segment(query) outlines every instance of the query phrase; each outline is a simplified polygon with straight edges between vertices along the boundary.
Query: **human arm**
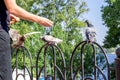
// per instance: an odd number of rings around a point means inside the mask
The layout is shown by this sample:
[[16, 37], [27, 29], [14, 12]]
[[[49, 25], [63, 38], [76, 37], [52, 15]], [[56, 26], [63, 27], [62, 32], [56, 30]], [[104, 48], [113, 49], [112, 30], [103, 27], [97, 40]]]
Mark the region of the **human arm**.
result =
[[[46, 18], [33, 14], [25, 10], [16, 4], [16, 0], [4, 0], [5, 4], [7, 8], [10, 13], [11, 14], [12, 14], [22, 19], [34, 22], [38, 22], [37, 23], [43, 26], [49, 27], [53, 25], [53, 22], [50, 20]], [[12, 6], [11, 7], [11, 5], [12, 5]]]

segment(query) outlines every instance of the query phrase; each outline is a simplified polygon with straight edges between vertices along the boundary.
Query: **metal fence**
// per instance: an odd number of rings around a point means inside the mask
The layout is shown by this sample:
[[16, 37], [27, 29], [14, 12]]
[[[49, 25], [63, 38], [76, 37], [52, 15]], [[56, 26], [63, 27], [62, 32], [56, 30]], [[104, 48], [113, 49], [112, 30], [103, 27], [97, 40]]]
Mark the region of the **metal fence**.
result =
[[[48, 42], [41, 47], [38, 52], [36, 59], [35, 64], [32, 63], [32, 57], [30, 53], [24, 46], [18, 47], [13, 50], [13, 54], [12, 55], [16, 57], [14, 60], [15, 63], [13, 63], [13, 72], [16, 73], [12, 75], [15, 77], [14, 80], [19, 80], [20, 75], [24, 80], [27, 80], [110, 80], [110, 68], [108, 60], [105, 52], [101, 46], [98, 43], [94, 42], [91, 43], [90, 41], [84, 41], [79, 43], [78, 43], [75, 48], [74, 48], [70, 58], [70, 64], [71, 65], [67, 66], [66, 65], [65, 57], [62, 51], [58, 46], [53, 43], [50, 43]], [[90, 77], [85, 75], [85, 69], [86, 71], [85, 64], [85, 54], [84, 49], [85, 51], [85, 46], [86, 46], [88, 45], [90, 46], [92, 51], [93, 57], [91, 61], [93, 63], [92, 72], [93, 75], [91, 76]], [[97, 58], [97, 51], [98, 47], [101, 51], [101, 54], [103, 54], [105, 63], [104, 69], [103, 67], [101, 68], [98, 64], [97, 62], [99, 58]], [[76, 57], [76, 54], [79, 54], [80, 58], [78, 59], [80, 63], [78, 66], [74, 66], [75, 61]], [[57, 56], [59, 55], [59, 58], [62, 58], [58, 61], [61, 63], [62, 67], [62, 68], [58, 65], [57, 65], [56, 61], [58, 60]], [[51, 69], [51, 75], [48, 71], [48, 67], [52, 68]], [[20, 59], [18, 59], [20, 55], [21, 56], [23, 57]], [[20, 69], [23, 71], [21, 72], [17, 71]], [[98, 79], [98, 77], [100, 74], [100, 79]], [[43, 55], [43, 60], [41, 56], [41, 55]], [[50, 60], [53, 63], [49, 63]], [[50, 64], [50, 66], [47, 66], [47, 64]], [[67, 73], [71, 74], [67, 76]], [[43, 78], [43, 79], [42, 78], [40, 79], [41, 75]], [[78, 74], [80, 75], [78, 79]], [[52, 55], [50, 58], [49, 55]], [[19, 65], [21, 66], [23, 67], [19, 67]], [[97, 50], [96, 48], [97, 46]]]

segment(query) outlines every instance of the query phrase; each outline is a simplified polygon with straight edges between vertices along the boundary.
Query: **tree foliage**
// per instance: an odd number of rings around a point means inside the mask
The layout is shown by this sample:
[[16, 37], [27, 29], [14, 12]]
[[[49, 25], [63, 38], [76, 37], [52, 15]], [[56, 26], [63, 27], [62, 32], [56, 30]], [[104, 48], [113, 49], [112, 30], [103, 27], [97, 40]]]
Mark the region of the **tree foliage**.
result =
[[[52, 35], [59, 38], [63, 40], [63, 44], [62, 42], [61, 47], [63, 50], [63, 51], [67, 50], [68, 51], [72, 51], [69, 49], [69, 45], [72, 48], [76, 43], [82, 40], [82, 35], [80, 29], [85, 26], [84, 21], [83, 23], [82, 18], [80, 21], [79, 17], [88, 10], [86, 6], [85, 2], [81, 1], [71, 0], [39, 0], [38, 1], [30, 0], [25, 1], [21, 0], [17, 0], [18, 5], [22, 6], [22, 7], [30, 12], [31, 12], [40, 16], [43, 16], [48, 18], [54, 22], [54, 26], [50, 29], [51, 36]], [[44, 27], [35, 23], [22, 20], [20, 22], [16, 24], [11, 26], [13, 28], [17, 29], [22, 34], [28, 33], [34, 31], [39, 31], [42, 33], [39, 36], [39, 37], [45, 34], [47, 34], [47, 29]], [[34, 41], [32, 40], [36, 36], [33, 36], [29, 39], [27, 40], [30, 40], [25, 42], [25, 46], [30, 46], [32, 43], [32, 47], [33, 46], [39, 45]], [[37, 39], [39, 38], [35, 38], [36, 41], [40, 41]], [[39, 42], [37, 42], [41, 45], [43, 45]], [[68, 48], [69, 50], [65, 49]], [[30, 50], [33, 51], [35, 50]]]
[[[83, 41], [83, 37], [81, 31], [81, 27], [82, 29], [85, 25], [83, 21], [84, 21], [84, 18], [79, 18], [83, 16], [81, 15], [88, 11], [86, 4], [83, 0], [24, 0], [17, 0], [18, 5], [19, 5], [28, 11], [37, 15], [42, 16], [48, 18], [54, 22], [54, 23], [53, 27], [49, 28], [46, 28], [36, 23], [31, 22], [22, 20], [14, 25], [10, 26], [13, 28], [17, 29], [22, 35], [33, 31], [39, 31], [42, 33], [40, 34], [33, 35], [26, 39], [25, 43], [25, 47], [29, 50], [32, 56], [33, 60], [33, 66], [35, 66], [36, 57], [38, 53], [38, 51], [44, 43], [44, 42], [39, 39], [40, 37], [41, 36], [48, 34], [46, 35], [51, 35], [58, 38], [62, 39], [63, 41], [62, 43], [58, 45], [64, 54], [64, 55], [66, 62], [68, 74], [68, 76], [70, 76], [69, 73], [70, 60], [71, 54], [76, 45], [77, 44], [82, 41]], [[85, 67], [86, 71], [85, 72], [86, 76], [91, 76], [93, 72], [93, 65], [92, 60], [93, 62], [93, 56], [91, 48], [88, 44], [85, 49], [85, 62], [86, 60]], [[75, 70], [79, 63], [80, 64], [80, 51], [81, 45], [76, 52], [77, 53], [75, 59], [73, 66], [74, 64]], [[51, 53], [51, 49], [50, 47], [47, 51], [48, 53], [47, 58], [51, 59], [46, 61], [50, 62], [54, 59], [50, 58], [53, 57], [53, 54], [49, 54]], [[58, 54], [57, 56], [57, 65], [63, 68], [63, 63], [62, 65], [61, 59]], [[41, 53], [41, 59], [40, 57], [39, 63], [40, 67], [43, 66], [43, 56]], [[19, 61], [21, 61], [22, 57], [20, 57]], [[20, 66], [23, 63], [19, 63]], [[46, 65], [49, 67], [50, 67], [50, 65]], [[14, 56], [13, 59], [14, 60], [15, 60]], [[27, 64], [29, 65], [28, 61]], [[52, 62], [51, 66], [53, 64]], [[53, 71], [49, 72], [50, 73]], [[101, 57], [100, 59], [102, 59]], [[61, 69], [63, 70], [65, 69]]]
[[[37, 24], [37, 23], [30, 22], [22, 20], [18, 23], [14, 25], [12, 25], [12, 28], [18, 29], [21, 34], [23, 34], [28, 33], [34, 31], [39, 31], [42, 33], [40, 34], [32, 35], [32, 36], [28, 38], [25, 42], [25, 46], [28, 48], [31, 53], [33, 58], [33, 64], [35, 64], [36, 56], [38, 52], [38, 51], [44, 43], [43, 41], [39, 40], [40, 36], [42, 36], [46, 34], [49, 34], [55, 37], [62, 39], [63, 41], [59, 46], [64, 54], [65, 59], [67, 63], [66, 63], [69, 68], [70, 57], [73, 49], [74, 49], [75, 45], [82, 41], [83, 41], [83, 37], [81, 31], [81, 27], [82, 29], [85, 25], [83, 21], [84, 21], [84, 18], [79, 18], [83, 16], [81, 15], [88, 11], [86, 4], [83, 0], [35, 0], [17, 0], [18, 5], [19, 5], [30, 12], [35, 14], [41, 16], [48, 18], [54, 22], [54, 23], [53, 27], [50, 28], [46, 28], [42, 26]], [[57, 64], [62, 67], [63, 67], [60, 61], [59, 57], [57, 57]], [[78, 57], [75, 62], [75, 66], [77, 66], [77, 63], [79, 63]], [[42, 64], [42, 59], [40, 63]]]
[[106, 0], [107, 5], [102, 8], [102, 13], [103, 11], [102, 17], [105, 24], [108, 28], [107, 35], [105, 38], [104, 45], [106, 48], [116, 47], [116, 46], [120, 44], [120, 7], [119, 3], [120, 5], [120, 0]]

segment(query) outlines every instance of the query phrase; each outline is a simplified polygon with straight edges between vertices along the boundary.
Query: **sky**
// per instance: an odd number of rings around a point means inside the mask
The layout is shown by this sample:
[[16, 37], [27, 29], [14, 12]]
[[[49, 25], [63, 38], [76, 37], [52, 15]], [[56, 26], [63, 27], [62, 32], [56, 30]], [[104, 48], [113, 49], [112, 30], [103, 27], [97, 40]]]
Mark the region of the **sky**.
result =
[[96, 39], [97, 41], [96, 42], [101, 45], [103, 45], [103, 40], [104, 42], [105, 35], [107, 35], [106, 30], [107, 32], [107, 27], [104, 27], [106, 26], [102, 24], [104, 23], [102, 20], [102, 14], [101, 9], [102, 5], [106, 5], [105, 4], [104, 0], [85, 0], [85, 2], [86, 2], [89, 9], [89, 11], [88, 12], [84, 14], [84, 18], [88, 19], [96, 28], [97, 34]]

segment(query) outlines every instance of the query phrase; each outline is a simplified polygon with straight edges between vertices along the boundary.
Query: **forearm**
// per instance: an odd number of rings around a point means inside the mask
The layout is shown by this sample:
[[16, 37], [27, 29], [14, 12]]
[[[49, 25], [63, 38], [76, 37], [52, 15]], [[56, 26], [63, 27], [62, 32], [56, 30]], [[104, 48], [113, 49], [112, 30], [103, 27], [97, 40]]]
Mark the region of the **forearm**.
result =
[[[50, 20], [46, 18], [35, 15], [27, 11], [20, 7], [16, 4], [16, 0], [4, 0], [4, 1], [9, 12], [14, 15], [22, 19], [34, 22], [36, 22], [41, 25], [49, 27], [53, 25], [53, 22]], [[11, 5], [12, 5], [12, 6], [11, 7]]]
[[13, 10], [9, 10], [10, 13], [22, 19], [34, 22], [38, 22], [37, 21], [38, 16], [28, 12], [20, 7], [18, 6], [16, 6]]
[[[33, 21], [33, 22], [37, 22], [38, 20], [37, 20], [38, 16], [31, 13], [27, 11], [17, 5], [15, 0], [4, 0], [5, 1], [5, 3], [7, 5], [6, 7], [7, 7], [7, 8], [10, 13], [10, 14], [12, 14], [20, 18], [25, 20]], [[11, 5], [13, 5], [11, 6]], [[39, 18], [41, 18], [39, 17]], [[39, 20], [40, 20], [40, 19]]]

